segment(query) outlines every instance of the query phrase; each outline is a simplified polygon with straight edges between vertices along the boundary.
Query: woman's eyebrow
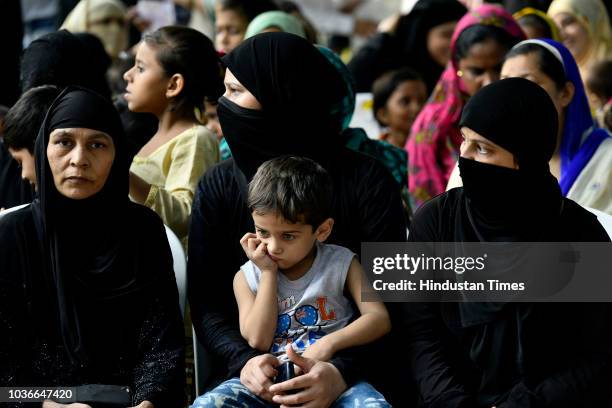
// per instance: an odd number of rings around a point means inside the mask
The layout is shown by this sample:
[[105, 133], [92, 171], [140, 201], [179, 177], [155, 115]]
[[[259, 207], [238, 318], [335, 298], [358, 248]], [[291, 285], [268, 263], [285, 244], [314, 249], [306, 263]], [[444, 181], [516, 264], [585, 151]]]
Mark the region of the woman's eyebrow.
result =
[[112, 139], [109, 135], [103, 132], [99, 131], [96, 132], [88, 135], [87, 134], [87, 139], [93, 139], [102, 137], [105, 138]]
[[244, 87], [241, 84], [235, 81], [224, 81], [224, 83], [227, 87], [228, 86], [230, 85], [241, 89]]
[[494, 144], [491, 142], [485, 139], [472, 139], [474, 142], [488, 145], [494, 147]]

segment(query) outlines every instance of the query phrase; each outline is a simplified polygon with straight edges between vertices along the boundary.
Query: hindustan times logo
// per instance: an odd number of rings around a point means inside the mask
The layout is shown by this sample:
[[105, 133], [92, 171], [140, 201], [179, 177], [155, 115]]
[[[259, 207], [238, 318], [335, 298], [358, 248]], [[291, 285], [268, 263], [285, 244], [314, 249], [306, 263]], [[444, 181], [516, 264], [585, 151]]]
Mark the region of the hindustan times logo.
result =
[[407, 254], [397, 254], [393, 257], [377, 257], [373, 258], [373, 273], [379, 275], [387, 271], [395, 270], [409, 272], [412, 276], [419, 271], [452, 271], [459, 275], [467, 271], [482, 271], [485, 267], [485, 262], [487, 254], [477, 257], [456, 257], [426, 256], [423, 254], [415, 257]]

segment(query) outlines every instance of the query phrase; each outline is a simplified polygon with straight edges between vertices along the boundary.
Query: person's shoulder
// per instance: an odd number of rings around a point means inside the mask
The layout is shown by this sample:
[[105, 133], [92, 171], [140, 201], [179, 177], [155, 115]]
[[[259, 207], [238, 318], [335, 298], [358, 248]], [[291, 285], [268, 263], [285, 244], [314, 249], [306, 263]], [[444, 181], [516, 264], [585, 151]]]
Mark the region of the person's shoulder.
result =
[[463, 187], [457, 187], [439, 194], [426, 202], [415, 212], [414, 217], [423, 217], [430, 216], [433, 214], [440, 214], [455, 210], [463, 195]]
[[229, 158], [208, 168], [200, 178], [198, 184], [195, 194], [197, 200], [217, 200], [226, 197], [233, 196], [238, 189], [238, 182], [236, 178], [236, 168], [233, 159]]
[[20, 246], [18, 237], [31, 237], [36, 236], [33, 215], [31, 205], [27, 204], [19, 207], [8, 209], [0, 213], [0, 252], [6, 254], [10, 254]]
[[236, 176], [233, 158], [230, 158], [209, 167], [201, 178], [199, 183], [201, 187], [207, 185], [214, 185], [219, 187], [226, 186], [233, 182], [234, 182]]
[[319, 243], [319, 249], [325, 254], [334, 257], [340, 256], [343, 257], [351, 257], [355, 256], [355, 253], [349, 249], [343, 246], [333, 244], [323, 243]]
[[163, 226], [163, 222], [157, 213], [150, 208], [136, 202], [129, 201], [126, 208], [126, 218], [130, 220], [130, 224], [147, 230], [154, 229], [158, 229]]
[[563, 208], [561, 214], [559, 226], [563, 230], [559, 231], [566, 237], [562, 241], [587, 242], [598, 242], [602, 241], [607, 242], [611, 239], [604, 228], [598, 220], [597, 215], [588, 210], [569, 198], [563, 198]]
[[429, 241], [435, 241], [440, 239], [441, 232], [445, 227], [443, 224], [446, 220], [453, 219], [456, 215], [459, 204], [463, 196], [463, 187], [457, 187], [442, 193], [427, 201], [416, 210], [409, 228], [409, 234], [413, 239]]
[[192, 133], [199, 143], [204, 143], [208, 144], [212, 143], [218, 145], [217, 139], [209, 129], [201, 125], [197, 125], [190, 129]]
[[194, 144], [197, 146], [202, 144], [207, 145], [211, 144], [218, 145], [216, 138], [205, 126], [200, 125], [197, 125], [185, 130], [177, 136], [174, 140], [176, 145], [179, 146], [185, 145], [186, 146]]
[[381, 174], [386, 174], [391, 175], [383, 163], [378, 159], [368, 154], [360, 152], [347, 148], [342, 148], [338, 154], [336, 163], [346, 172], [350, 172], [354, 173], [360, 177], [367, 177], [375, 179], [379, 178]]
[[7, 209], [1, 212], [0, 213], [0, 230], [8, 229], [17, 227], [22, 225], [32, 219], [32, 209], [31, 204], [26, 204], [16, 207]]

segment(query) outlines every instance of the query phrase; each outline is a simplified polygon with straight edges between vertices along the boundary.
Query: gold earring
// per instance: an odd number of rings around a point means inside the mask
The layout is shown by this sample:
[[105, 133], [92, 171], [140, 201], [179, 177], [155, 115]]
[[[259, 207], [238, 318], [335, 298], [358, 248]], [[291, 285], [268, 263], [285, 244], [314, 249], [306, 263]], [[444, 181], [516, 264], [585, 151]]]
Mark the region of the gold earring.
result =
[[456, 75], [461, 78], [464, 74], [462, 70], [457, 70]]

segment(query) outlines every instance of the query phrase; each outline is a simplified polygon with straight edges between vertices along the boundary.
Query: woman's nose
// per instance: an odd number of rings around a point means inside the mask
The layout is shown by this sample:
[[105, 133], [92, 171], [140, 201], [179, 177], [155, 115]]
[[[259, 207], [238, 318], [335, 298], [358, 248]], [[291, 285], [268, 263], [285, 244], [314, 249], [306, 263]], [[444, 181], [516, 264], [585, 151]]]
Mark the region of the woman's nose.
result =
[[83, 146], [76, 145], [72, 151], [70, 159], [70, 165], [77, 167], [89, 167], [89, 161], [86, 150]]
[[463, 141], [460, 146], [460, 156], [464, 158], [471, 159], [473, 159], [472, 149], [470, 149], [469, 144], [468, 142]]

